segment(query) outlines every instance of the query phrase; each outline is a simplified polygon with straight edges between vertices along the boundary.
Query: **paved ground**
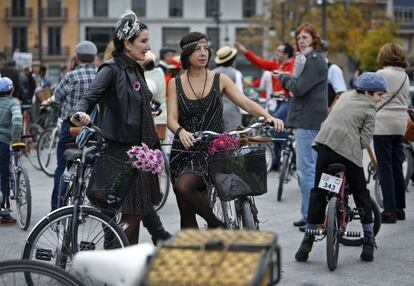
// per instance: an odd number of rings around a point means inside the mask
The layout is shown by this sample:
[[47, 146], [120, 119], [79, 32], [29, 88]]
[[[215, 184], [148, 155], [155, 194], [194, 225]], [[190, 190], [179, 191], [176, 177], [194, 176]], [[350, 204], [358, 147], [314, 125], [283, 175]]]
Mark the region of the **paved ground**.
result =
[[[407, 194], [407, 220], [393, 225], [383, 225], [377, 239], [378, 248], [375, 253], [375, 260], [371, 263], [362, 262], [359, 258], [361, 248], [340, 246], [340, 255], [337, 269], [333, 272], [329, 271], [326, 264], [325, 239], [315, 245], [308, 262], [300, 263], [294, 261], [294, 254], [302, 238], [303, 234], [292, 226], [292, 222], [299, 218], [299, 211], [300, 197], [296, 181], [289, 183], [282, 202], [277, 202], [275, 191], [278, 182], [277, 173], [271, 172], [268, 180], [269, 192], [256, 200], [261, 222], [261, 229], [276, 232], [278, 236], [282, 252], [282, 266], [283, 274], [280, 285], [405, 285], [414, 285], [414, 188], [410, 186], [411, 192]], [[52, 179], [28, 166], [31, 179], [33, 199], [33, 211], [31, 228], [48, 212], [50, 207], [49, 200], [52, 187]], [[21, 231], [18, 226], [0, 226], [0, 260], [20, 258], [25, 240], [29, 232]], [[174, 195], [170, 195], [166, 205], [160, 212], [161, 217], [167, 229], [173, 233], [179, 230], [179, 216]], [[140, 241], [151, 241], [145, 229], [141, 233]]]

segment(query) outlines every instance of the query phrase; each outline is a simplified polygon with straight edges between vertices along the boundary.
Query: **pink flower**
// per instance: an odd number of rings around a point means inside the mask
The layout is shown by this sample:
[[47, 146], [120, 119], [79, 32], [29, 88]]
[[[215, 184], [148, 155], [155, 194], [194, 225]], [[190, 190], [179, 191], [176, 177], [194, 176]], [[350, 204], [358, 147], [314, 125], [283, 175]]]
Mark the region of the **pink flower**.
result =
[[134, 83], [133, 86], [133, 87], [135, 91], [139, 91], [141, 88], [141, 86], [140, 81], [139, 83], [138, 81]]
[[240, 146], [240, 141], [237, 137], [231, 136], [227, 133], [224, 133], [212, 141], [208, 150], [209, 155], [211, 156], [215, 154], [216, 152], [225, 151], [237, 148]]
[[154, 174], [163, 172], [164, 168], [164, 160], [161, 151], [157, 149], [155, 150], [150, 149], [147, 145], [143, 143], [142, 146], [134, 146], [129, 150], [127, 151], [127, 155], [128, 155], [134, 168], [141, 170], [145, 172], [150, 172]]

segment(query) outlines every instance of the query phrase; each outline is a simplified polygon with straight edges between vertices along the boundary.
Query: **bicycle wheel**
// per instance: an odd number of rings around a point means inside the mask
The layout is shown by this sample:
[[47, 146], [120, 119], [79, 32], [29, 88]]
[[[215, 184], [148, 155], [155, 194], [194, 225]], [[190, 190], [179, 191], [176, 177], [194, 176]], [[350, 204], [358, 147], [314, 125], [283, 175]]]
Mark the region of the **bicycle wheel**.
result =
[[14, 286], [15, 285], [28, 285], [32, 286], [39, 285], [49, 285], [72, 286], [80, 286], [84, 285], [79, 279], [57, 267], [48, 264], [35, 261], [25, 260], [9, 260], [7, 261], [0, 262], [0, 285]]
[[43, 172], [47, 175], [52, 177], [54, 175], [57, 164], [57, 159], [56, 155], [57, 147], [59, 139], [54, 129], [48, 129], [43, 132], [40, 136], [37, 146], [37, 156], [39, 164]]
[[339, 232], [338, 209], [339, 205], [336, 197], [332, 197], [328, 203], [327, 218], [327, 261], [328, 267], [332, 272], [337, 266], [338, 259], [339, 253]]
[[[60, 267], [70, 272], [73, 272], [72, 265], [73, 250], [70, 231], [71, 227], [73, 211], [73, 206], [68, 206], [57, 210], [44, 217], [32, 230], [27, 239], [23, 252], [23, 259], [38, 260], [50, 263]], [[85, 250], [90, 250], [107, 249], [119, 247], [124, 247], [128, 245], [128, 240], [122, 229], [115, 223], [114, 219], [111, 219], [103, 214], [98, 210], [88, 206], [80, 206], [77, 233], [78, 240], [76, 249]]]
[[267, 172], [270, 172], [271, 168], [272, 170], [273, 163], [273, 159], [274, 157], [272, 148], [273, 144], [272, 145], [266, 144], [263, 145], [265, 152], [266, 166]]
[[[374, 226], [373, 225], [374, 236], [377, 235], [381, 227], [381, 216], [380, 209], [373, 197], [370, 197], [373, 214], [372, 213]], [[346, 237], [342, 236], [339, 241], [342, 244], [348, 246], [360, 246], [363, 242], [363, 237], [354, 235], [356, 237]], [[346, 228], [346, 232], [351, 233], [360, 233], [363, 235], [362, 223], [358, 220], [353, 220], [349, 221]], [[352, 209], [356, 208], [355, 202], [354, 202], [353, 198], [348, 198], [348, 206]]]
[[382, 191], [378, 176], [376, 173], [374, 176], [375, 185], [374, 183], [374, 193], [376, 201], [381, 208], [383, 208], [383, 198]]
[[12, 199], [15, 205], [15, 210], [17, 210], [17, 220], [22, 230], [27, 230], [30, 224], [31, 218], [31, 205], [32, 199], [31, 194], [31, 190], [29, 177], [26, 169], [21, 166], [20, 165], [16, 172], [15, 196]]
[[238, 229], [239, 227], [236, 221], [232, 219], [232, 209], [229, 202], [222, 202], [219, 198], [217, 194], [217, 190], [213, 185], [209, 185], [206, 192], [206, 197], [208, 201], [209, 205], [212, 210], [214, 215], [225, 224], [225, 228], [228, 229]]
[[257, 210], [254, 204], [251, 200], [246, 198], [241, 198], [239, 202], [240, 202], [240, 207], [238, 211], [238, 217], [240, 222], [241, 220], [241, 229], [250, 230], [259, 230], [259, 224], [257, 218]]
[[413, 155], [411, 149], [412, 148], [408, 146], [404, 146], [403, 151], [405, 156], [405, 160], [403, 162], [403, 173], [405, 181], [404, 184], [405, 190], [407, 190], [411, 177], [411, 176], [413, 173]]
[[278, 189], [277, 196], [277, 200], [280, 201], [282, 200], [282, 197], [284, 185], [286, 183], [286, 179], [288, 175], [289, 169], [289, 159], [290, 155], [288, 153], [284, 153], [283, 156], [281, 168], [280, 172]]
[[165, 204], [167, 200], [170, 188], [171, 180], [171, 176], [169, 164], [169, 159], [165, 152], [161, 149], [164, 160], [164, 172], [163, 172], [159, 175], [160, 189], [161, 192], [163, 196], [161, 200], [158, 204], [154, 206], [155, 210], [155, 211], [159, 211]]

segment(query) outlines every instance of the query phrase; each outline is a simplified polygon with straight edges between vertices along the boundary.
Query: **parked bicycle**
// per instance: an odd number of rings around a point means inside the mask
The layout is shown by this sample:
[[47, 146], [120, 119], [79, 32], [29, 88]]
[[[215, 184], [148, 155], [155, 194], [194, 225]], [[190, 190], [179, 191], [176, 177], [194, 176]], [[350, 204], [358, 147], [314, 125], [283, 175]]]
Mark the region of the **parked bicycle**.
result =
[[74, 175], [64, 200], [64, 204], [69, 204], [50, 213], [40, 220], [32, 230], [27, 239], [23, 252], [22, 259], [37, 260], [49, 262], [66, 270], [72, 271], [72, 256], [79, 251], [88, 250], [107, 249], [127, 246], [128, 242], [127, 238], [122, 228], [117, 224], [115, 212], [107, 213], [95, 207], [83, 204], [85, 200], [88, 172], [94, 159], [101, 154], [106, 145], [99, 128], [93, 125], [92, 127], [84, 127], [97, 136], [97, 141], [89, 140], [87, 145], [80, 149], [69, 149], [64, 152], [65, 160], [71, 164], [74, 169]]
[[296, 159], [295, 142], [295, 138], [293, 129], [288, 128], [287, 131], [287, 140], [282, 150], [282, 157], [280, 169], [279, 180], [277, 195], [277, 200], [281, 202], [285, 183], [286, 184], [293, 178], [296, 174]]
[[[331, 271], [336, 269], [339, 255], [339, 243], [351, 246], [357, 246], [363, 244], [363, 238], [362, 225], [360, 220], [366, 215], [363, 210], [356, 208], [353, 199], [349, 192], [349, 188], [347, 184], [345, 175], [346, 169], [344, 165], [340, 164], [332, 164], [328, 166], [329, 174], [322, 174], [321, 181], [325, 181], [326, 189], [330, 192], [327, 209], [324, 222], [322, 229], [310, 230], [306, 230], [307, 234], [326, 237], [327, 248], [327, 263], [328, 267]], [[371, 202], [373, 214], [373, 227], [375, 237], [381, 228], [381, 217], [379, 207], [371, 196]]]
[[54, 176], [57, 164], [57, 157], [56, 155], [60, 132], [62, 121], [63, 120], [59, 119], [56, 126], [53, 128], [49, 128], [44, 131], [40, 136], [37, 145], [37, 155], [38, 161], [42, 171], [47, 175], [51, 177]]
[[27, 230], [30, 224], [31, 218], [31, 207], [32, 201], [30, 183], [29, 177], [27, 172], [20, 162], [19, 154], [27, 147], [24, 143], [15, 143], [11, 145], [11, 153], [9, 166], [10, 170], [10, 188], [11, 192], [10, 199], [6, 198], [5, 205], [8, 208], [10, 208], [10, 201], [14, 202], [13, 203], [13, 208], [17, 213], [17, 220], [19, 225], [23, 230]]
[[28, 160], [33, 167], [38, 170], [41, 170], [40, 166], [38, 162], [36, 148], [38, 139], [40, 135], [43, 131], [43, 128], [37, 124], [32, 124], [30, 120], [30, 110], [32, 109], [32, 105], [21, 105], [22, 113], [22, 117], [23, 133], [21, 137], [22, 141], [27, 145], [23, 151], [23, 154]]

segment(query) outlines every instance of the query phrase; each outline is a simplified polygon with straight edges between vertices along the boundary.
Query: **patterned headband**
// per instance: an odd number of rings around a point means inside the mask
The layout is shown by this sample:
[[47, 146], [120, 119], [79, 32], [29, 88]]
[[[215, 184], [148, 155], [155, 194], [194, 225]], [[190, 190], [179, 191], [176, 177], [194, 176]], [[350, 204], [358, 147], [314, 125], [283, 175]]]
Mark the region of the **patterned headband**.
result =
[[196, 45], [200, 43], [203, 43], [208, 44], [208, 41], [207, 40], [203, 38], [204, 39], [201, 39], [197, 41], [191, 42], [183, 46], [182, 49], [183, 50], [191, 46]]
[[[118, 21], [115, 26], [116, 36], [119, 40], [127, 39], [128, 40], [134, 36], [140, 29], [139, 24], [140, 26], [140, 24], [136, 15], [133, 11], [129, 10], [126, 10], [120, 17]], [[132, 16], [134, 20], [134, 21], [131, 27], [130, 22], [130, 21], [124, 19], [128, 16]], [[122, 23], [125, 21], [124, 25], [122, 27]]]

